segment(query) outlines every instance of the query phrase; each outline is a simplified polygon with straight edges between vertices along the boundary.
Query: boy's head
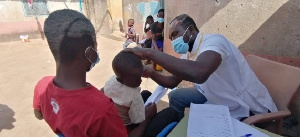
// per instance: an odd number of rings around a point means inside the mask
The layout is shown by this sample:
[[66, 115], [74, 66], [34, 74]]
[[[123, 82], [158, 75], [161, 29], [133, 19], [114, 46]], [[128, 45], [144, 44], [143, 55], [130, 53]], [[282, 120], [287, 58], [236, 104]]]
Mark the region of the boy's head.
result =
[[158, 12], [157, 17], [160, 18], [164, 18], [164, 9], [160, 9]]
[[146, 22], [146, 23], [151, 24], [154, 22], [153, 16], [149, 15], [148, 17], [147, 15]]
[[128, 27], [132, 27], [134, 24], [134, 19], [129, 19], [128, 22]]
[[115, 57], [112, 62], [112, 67], [117, 77], [117, 80], [121, 83], [127, 86], [135, 88], [135, 87], [139, 87], [141, 83], [142, 82], [141, 77], [143, 73], [143, 65], [141, 61], [138, 56], [134, 55], [133, 53], [121, 52], [115, 56]]
[[56, 63], [63, 64], [68, 64], [72, 63], [76, 61], [81, 61], [87, 69], [88, 70], [98, 59], [96, 51], [97, 50], [97, 46], [95, 30], [91, 22], [82, 14], [76, 11], [72, 10], [65, 9], [63, 10], [59, 10], [52, 12], [46, 20], [44, 30], [50, 49], [54, 57]]

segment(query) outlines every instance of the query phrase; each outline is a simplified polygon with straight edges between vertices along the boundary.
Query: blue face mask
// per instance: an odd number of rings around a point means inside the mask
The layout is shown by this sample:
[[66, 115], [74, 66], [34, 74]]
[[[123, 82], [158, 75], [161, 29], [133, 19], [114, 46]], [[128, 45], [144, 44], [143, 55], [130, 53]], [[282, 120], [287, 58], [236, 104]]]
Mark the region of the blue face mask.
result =
[[164, 18], [157, 18], [157, 20], [159, 23], [163, 23], [164, 22]]
[[187, 28], [183, 35], [177, 38], [171, 42], [173, 47], [174, 51], [179, 54], [186, 54], [188, 52], [189, 46], [188, 44], [192, 36], [192, 34], [190, 37], [188, 42], [186, 43], [184, 42], [183, 37], [187, 31], [189, 29]]
[[99, 53], [98, 51], [91, 47], [92, 50], [96, 52], [97, 56], [97, 57], [95, 62], [91, 62], [93, 61], [86, 56], [87, 52], [87, 51], [89, 47], [85, 50], [85, 56], [91, 63], [90, 69], [87, 71], [90, 71], [94, 66], [100, 62]]

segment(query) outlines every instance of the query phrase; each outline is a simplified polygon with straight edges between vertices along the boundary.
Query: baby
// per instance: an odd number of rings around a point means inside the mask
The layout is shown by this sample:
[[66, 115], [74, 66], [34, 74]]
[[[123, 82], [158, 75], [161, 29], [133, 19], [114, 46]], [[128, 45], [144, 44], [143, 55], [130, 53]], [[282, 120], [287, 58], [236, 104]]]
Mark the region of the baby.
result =
[[142, 97], [140, 93], [141, 90], [140, 85], [142, 81], [141, 77], [143, 74], [143, 65], [141, 61], [138, 56], [137, 56], [132, 53], [125, 53], [119, 52], [115, 57], [112, 62], [112, 67], [115, 75], [110, 78], [106, 83], [104, 87], [104, 92], [106, 96], [111, 97], [118, 111], [126, 126], [133, 124], [137, 124], [145, 120], [145, 111], [144, 102]]

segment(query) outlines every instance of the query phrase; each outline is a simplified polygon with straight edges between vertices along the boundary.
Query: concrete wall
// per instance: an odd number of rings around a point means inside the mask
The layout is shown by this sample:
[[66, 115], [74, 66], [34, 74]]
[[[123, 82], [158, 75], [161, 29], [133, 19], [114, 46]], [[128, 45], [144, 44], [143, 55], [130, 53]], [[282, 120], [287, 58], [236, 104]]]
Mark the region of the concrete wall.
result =
[[113, 31], [112, 28], [112, 13], [110, 9], [109, 11], [108, 4], [109, 0], [87, 0], [83, 1], [83, 6], [85, 10], [85, 15], [90, 19], [94, 26], [97, 34], [109, 34]]
[[[137, 32], [140, 36], [141, 39], [143, 34], [143, 29], [145, 20], [148, 15], [152, 15], [156, 20], [157, 12], [161, 7], [161, 0], [143, 0], [139, 1], [131, 0], [82, 0], [82, 8], [84, 14], [90, 19], [94, 26], [97, 34], [108, 35], [115, 31], [119, 31], [123, 32], [127, 30], [127, 19], [135, 19], [135, 28]], [[40, 38], [44, 39], [43, 29], [44, 21], [47, 17], [47, 15], [43, 16], [31, 17], [26, 17], [23, 8], [23, 3], [19, 0], [12, 0], [8, 1], [0, 0], [0, 24], [2, 28], [0, 30], [0, 41], [2, 42], [15, 40], [19, 40], [19, 36], [23, 34], [29, 35], [29, 38]], [[80, 11], [79, 4], [78, 0], [51, 0], [47, 2], [48, 9], [50, 13], [56, 10], [61, 9], [72, 9]]]
[[[180, 14], [189, 14], [195, 21], [201, 32], [208, 33], [219, 33], [224, 35], [242, 51], [244, 55], [253, 54], [272, 60], [298, 67], [300, 67], [300, 0], [222, 0], [192, 0], [188, 1], [174, 0], [168, 0], [165, 4], [165, 28], [169, 27], [170, 21]], [[293, 101], [298, 103], [292, 103], [292, 115], [295, 116], [300, 122], [299, 112], [300, 92]], [[176, 56], [180, 56], [174, 52], [169, 39], [165, 37], [165, 43], [164, 52]], [[168, 30], [165, 29], [165, 36], [168, 36]], [[289, 134], [290, 129], [286, 129], [285, 133]], [[295, 131], [299, 131], [300, 126], [299, 124]]]
[[[44, 21], [47, 16], [27, 17], [25, 15], [23, 9], [23, 5], [21, 1], [20, 0], [2, 1], [4, 0], [0, 1], [0, 27], [1, 25], [0, 34], [0, 42], [2, 42], [14, 40], [19, 40], [19, 36], [22, 34], [26, 34], [29, 35], [29, 38], [40, 38], [44, 39], [43, 29]], [[61, 0], [57, 0], [51, 1], [52, 0], [48, 1], [47, 2], [49, 12], [52, 12], [59, 9], [68, 9], [66, 8], [73, 9], [79, 11], [79, 3], [74, 1], [75, 0], [68, 2]]]
[[123, 24], [124, 26], [123, 19], [123, 5], [122, 0], [107, 0], [108, 10], [109, 10], [111, 14], [111, 18], [110, 23], [112, 27], [111, 27], [113, 31], [119, 31], [124, 32], [124, 28]]
[[134, 27], [137, 32], [140, 36], [140, 40], [144, 32], [143, 31], [145, 20], [148, 15], [153, 15], [156, 20], [157, 12], [161, 7], [161, 0], [142, 0], [138, 1], [134, 0], [87, 0], [83, 2], [86, 10], [86, 15], [92, 22], [96, 28], [96, 32], [105, 36], [110, 36], [111, 32], [118, 31], [123, 33], [127, 31], [127, 23], [128, 19], [134, 19], [135, 21]]
[[155, 21], [157, 16], [157, 11], [162, 8], [161, 4], [161, 0], [138, 0], [140, 1], [132, 0], [123, 0], [123, 14], [124, 26], [125, 32], [127, 29], [127, 23], [128, 19], [134, 19], [135, 21], [135, 26], [134, 24], [135, 29], [140, 36], [141, 39], [144, 32], [143, 29], [146, 17], [151, 14], [154, 18]]
[[[205, 33], [219, 33], [225, 35], [230, 40], [245, 54], [254, 54], [295, 66], [300, 67], [300, 26], [299, 28], [300, 20], [299, 21], [300, 15], [299, 10], [300, 0], [277, 0], [273, 1], [265, 0], [213, 0], [191, 1], [169, 0], [165, 5], [165, 7], [167, 16], [165, 26], [167, 28], [171, 20], [178, 15], [185, 13], [190, 15], [196, 22], [199, 29]], [[165, 51], [170, 54], [177, 56], [173, 50], [168, 39], [166, 39], [165, 47]], [[167, 37], [168, 33], [166, 30], [165, 34]]]

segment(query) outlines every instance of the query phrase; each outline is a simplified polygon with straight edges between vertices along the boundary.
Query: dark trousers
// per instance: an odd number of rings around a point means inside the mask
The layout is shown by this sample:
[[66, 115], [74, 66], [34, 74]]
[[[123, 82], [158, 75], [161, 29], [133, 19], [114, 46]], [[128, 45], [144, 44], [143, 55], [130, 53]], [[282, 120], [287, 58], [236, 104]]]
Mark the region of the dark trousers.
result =
[[[173, 108], [169, 107], [161, 111], [156, 114], [152, 119], [147, 126], [147, 127], [144, 133], [143, 137], [155, 137], [167, 126], [173, 122], [178, 122], [178, 113]], [[150, 97], [152, 93], [146, 90], [145, 90], [141, 92], [141, 94], [143, 98], [144, 102]]]

